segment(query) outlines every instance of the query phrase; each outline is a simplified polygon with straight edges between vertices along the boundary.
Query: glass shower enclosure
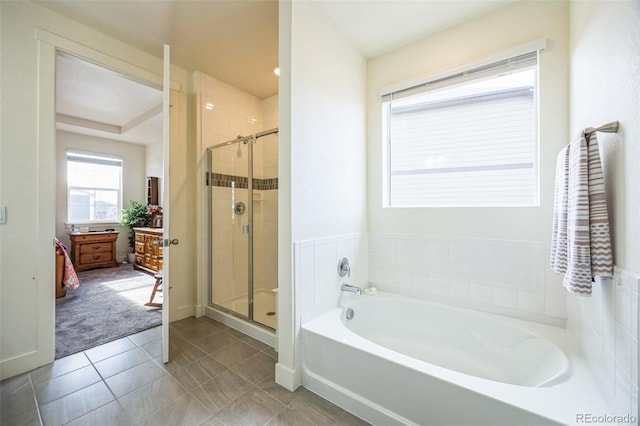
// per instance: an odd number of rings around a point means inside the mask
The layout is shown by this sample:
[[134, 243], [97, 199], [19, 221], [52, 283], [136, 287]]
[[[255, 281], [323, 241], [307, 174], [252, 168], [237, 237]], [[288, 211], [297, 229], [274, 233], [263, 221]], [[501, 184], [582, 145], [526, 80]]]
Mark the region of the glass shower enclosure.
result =
[[277, 155], [278, 149], [277, 132], [276, 128], [208, 147], [207, 171], [206, 175], [209, 195], [209, 306], [274, 330], [276, 325], [277, 255], [278, 190]]

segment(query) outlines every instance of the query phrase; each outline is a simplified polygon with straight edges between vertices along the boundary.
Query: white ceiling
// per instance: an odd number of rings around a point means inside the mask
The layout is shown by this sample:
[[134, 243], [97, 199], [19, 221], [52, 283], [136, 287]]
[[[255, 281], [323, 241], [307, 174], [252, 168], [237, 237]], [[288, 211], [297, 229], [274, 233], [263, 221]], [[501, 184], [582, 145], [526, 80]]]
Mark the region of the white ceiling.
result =
[[425, 37], [511, 3], [518, 0], [348, 0], [346, 1], [318, 1], [317, 3], [340, 30], [364, 56], [368, 59]]
[[57, 128], [61, 130], [132, 143], [151, 144], [162, 140], [162, 91], [139, 83], [121, 74], [69, 55], [58, 54], [56, 64], [56, 102]]
[[[272, 72], [278, 61], [278, 0], [160, 0], [150, 1], [120, 0], [31, 0], [43, 6], [158, 57], [162, 57], [162, 45], [171, 44], [172, 63], [191, 71], [199, 70], [263, 99], [278, 93], [278, 79]], [[314, 0], [340, 32], [368, 59], [510, 3], [517, 0]], [[58, 72], [58, 113], [122, 127], [141, 119], [156, 104], [156, 95], [121, 76], [80, 61], [61, 57]], [[155, 115], [116, 137], [111, 133], [98, 130], [88, 122], [74, 122], [68, 119], [57, 128], [139, 143], [150, 143], [158, 138], [161, 127], [159, 116]]]

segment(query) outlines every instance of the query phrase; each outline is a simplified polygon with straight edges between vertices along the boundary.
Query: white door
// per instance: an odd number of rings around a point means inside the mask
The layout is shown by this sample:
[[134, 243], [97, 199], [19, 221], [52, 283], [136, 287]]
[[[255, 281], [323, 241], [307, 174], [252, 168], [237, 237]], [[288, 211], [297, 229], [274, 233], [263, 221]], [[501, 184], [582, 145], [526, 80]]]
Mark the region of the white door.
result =
[[170, 95], [171, 91], [170, 78], [170, 45], [164, 45], [163, 89], [163, 176], [162, 183], [163, 221], [163, 282], [162, 286], [163, 292], [162, 323], [162, 354], [164, 363], [169, 362], [169, 314], [170, 288], [170, 248], [171, 244], [177, 244], [177, 240], [172, 240], [170, 232], [170, 183], [169, 179], [170, 131]]

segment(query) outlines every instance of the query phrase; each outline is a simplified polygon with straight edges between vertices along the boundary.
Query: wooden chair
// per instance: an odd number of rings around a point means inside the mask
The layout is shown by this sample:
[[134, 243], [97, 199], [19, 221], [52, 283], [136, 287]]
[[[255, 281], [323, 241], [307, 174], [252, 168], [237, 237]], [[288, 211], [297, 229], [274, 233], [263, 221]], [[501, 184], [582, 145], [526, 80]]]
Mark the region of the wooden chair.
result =
[[153, 277], [157, 280], [156, 281], [152, 290], [151, 296], [149, 302], [144, 304], [146, 306], [162, 308], [162, 303], [158, 303], [153, 301], [155, 296], [157, 292], [161, 292], [163, 291], [161, 287], [162, 287], [163, 275], [162, 271], [158, 271]]

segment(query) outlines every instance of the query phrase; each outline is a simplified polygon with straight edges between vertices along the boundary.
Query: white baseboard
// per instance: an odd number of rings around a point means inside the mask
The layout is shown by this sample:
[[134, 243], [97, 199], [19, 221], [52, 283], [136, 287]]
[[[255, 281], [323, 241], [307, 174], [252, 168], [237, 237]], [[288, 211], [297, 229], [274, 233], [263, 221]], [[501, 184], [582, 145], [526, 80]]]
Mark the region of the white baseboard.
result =
[[204, 315], [205, 311], [204, 313], [203, 305], [202, 304], [198, 304], [196, 305], [195, 306], [195, 317], [198, 318]]
[[194, 316], [194, 305], [186, 305], [180, 306], [173, 308], [170, 307], [170, 317], [169, 321], [172, 322], [187, 318]]
[[32, 370], [40, 366], [39, 361], [40, 355], [38, 351], [32, 351], [4, 360], [0, 361], [0, 381]]
[[301, 384], [301, 376], [299, 370], [293, 370], [277, 362], [275, 372], [275, 382], [281, 386], [292, 392], [296, 390]]

